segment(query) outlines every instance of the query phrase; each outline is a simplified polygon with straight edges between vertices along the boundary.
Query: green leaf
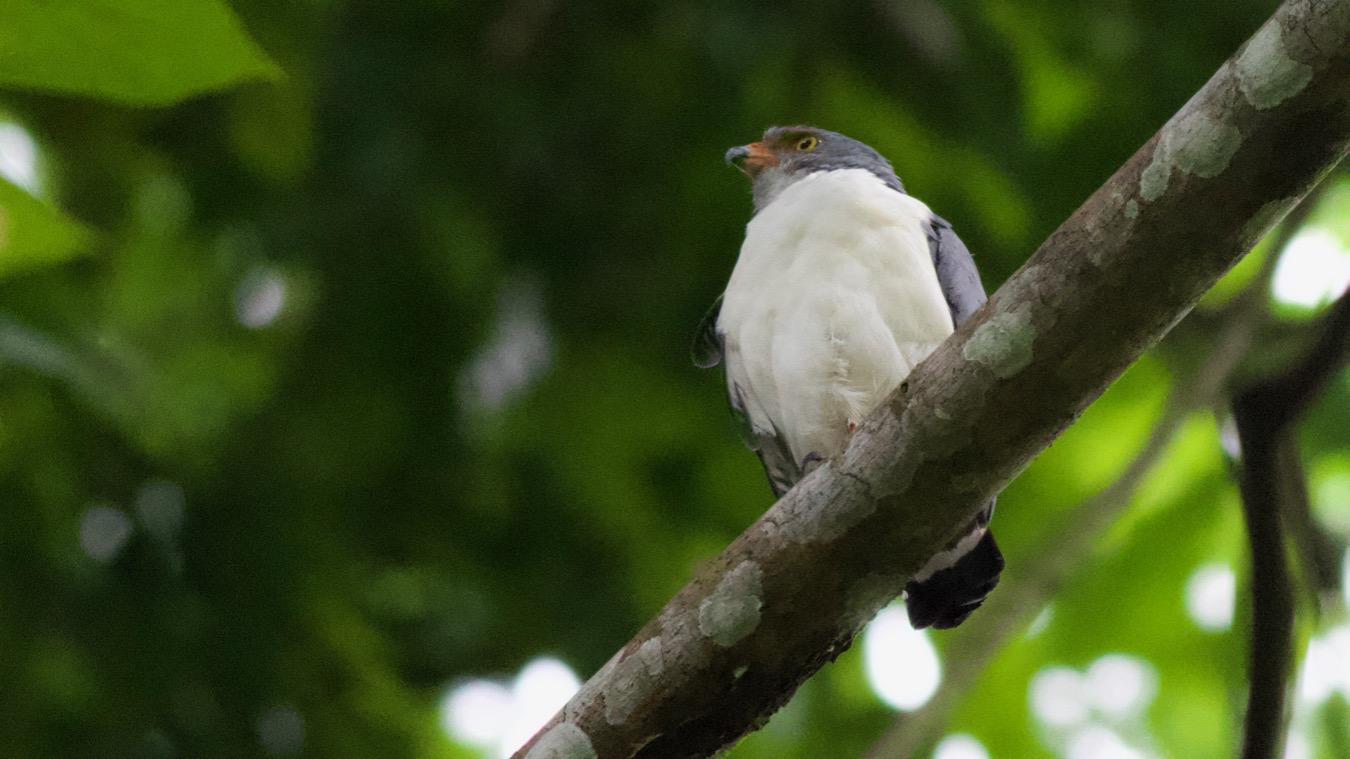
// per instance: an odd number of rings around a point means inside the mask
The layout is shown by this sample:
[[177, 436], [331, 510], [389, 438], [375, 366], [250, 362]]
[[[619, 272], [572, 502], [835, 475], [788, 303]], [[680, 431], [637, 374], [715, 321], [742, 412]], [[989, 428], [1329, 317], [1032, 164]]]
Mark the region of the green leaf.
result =
[[88, 229], [56, 209], [34, 198], [24, 191], [6, 180], [0, 178], [0, 280], [18, 273], [61, 262], [81, 253], [90, 236]]
[[65, 0], [56, 4], [39, 0], [8, 0], [0, 5], [0, 86], [50, 90], [148, 105], [163, 105], [254, 78], [278, 76], [279, 70], [248, 36], [227, 5], [217, 0]]

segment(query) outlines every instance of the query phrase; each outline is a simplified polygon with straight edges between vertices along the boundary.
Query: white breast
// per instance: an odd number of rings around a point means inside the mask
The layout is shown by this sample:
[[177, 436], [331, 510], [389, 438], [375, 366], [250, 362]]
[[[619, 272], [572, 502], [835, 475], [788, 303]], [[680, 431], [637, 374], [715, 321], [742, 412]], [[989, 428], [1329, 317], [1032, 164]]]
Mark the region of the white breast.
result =
[[859, 423], [909, 372], [953, 331], [952, 319], [938, 283], [923, 225], [932, 217], [927, 205], [892, 189], [866, 170], [848, 169], [811, 174], [790, 186], [753, 218], [725, 293], [717, 327], [724, 334], [727, 380], [742, 389], [751, 423], [762, 433], [775, 429], [784, 435], [798, 464], [811, 452], [828, 458], [842, 449], [852, 425]]

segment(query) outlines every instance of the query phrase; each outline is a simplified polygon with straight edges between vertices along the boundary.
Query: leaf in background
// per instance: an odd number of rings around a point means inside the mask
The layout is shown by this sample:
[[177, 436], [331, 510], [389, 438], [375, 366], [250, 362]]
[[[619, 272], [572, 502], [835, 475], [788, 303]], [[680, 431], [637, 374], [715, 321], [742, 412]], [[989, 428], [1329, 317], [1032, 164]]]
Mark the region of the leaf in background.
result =
[[90, 235], [85, 227], [54, 208], [32, 197], [28, 193], [4, 179], [0, 179], [0, 281], [20, 272], [63, 261], [81, 253]]
[[0, 5], [0, 86], [51, 90], [147, 105], [163, 105], [250, 79], [278, 76], [279, 70], [245, 32], [227, 5], [217, 0], [70, 0], [56, 4], [37, 0], [10, 0]]

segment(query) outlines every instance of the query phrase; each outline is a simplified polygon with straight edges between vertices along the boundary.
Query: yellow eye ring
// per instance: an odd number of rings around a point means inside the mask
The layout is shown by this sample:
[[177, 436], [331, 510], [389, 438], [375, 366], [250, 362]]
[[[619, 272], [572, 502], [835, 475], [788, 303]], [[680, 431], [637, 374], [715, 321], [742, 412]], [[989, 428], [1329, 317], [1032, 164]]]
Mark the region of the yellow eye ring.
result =
[[800, 138], [795, 146], [798, 151], [803, 152], [814, 150], [819, 145], [819, 139], [811, 135]]

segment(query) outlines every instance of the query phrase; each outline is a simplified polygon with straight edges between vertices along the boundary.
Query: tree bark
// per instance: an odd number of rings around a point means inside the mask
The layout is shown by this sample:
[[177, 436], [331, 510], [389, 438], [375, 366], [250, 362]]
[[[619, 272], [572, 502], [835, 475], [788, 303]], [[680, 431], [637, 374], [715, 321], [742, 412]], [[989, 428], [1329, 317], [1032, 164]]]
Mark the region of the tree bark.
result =
[[856, 633], [933, 554], [968, 525], [987, 499], [1003, 488], [1133, 361], [1166, 331], [1343, 155], [1350, 137], [1350, 4], [1328, 0], [1288, 0], [1179, 112], [1061, 226], [1007, 283], [858, 428], [844, 454], [821, 465], [706, 566], [515, 756], [519, 758], [707, 757], [763, 724], [805, 679], [847, 647]]

